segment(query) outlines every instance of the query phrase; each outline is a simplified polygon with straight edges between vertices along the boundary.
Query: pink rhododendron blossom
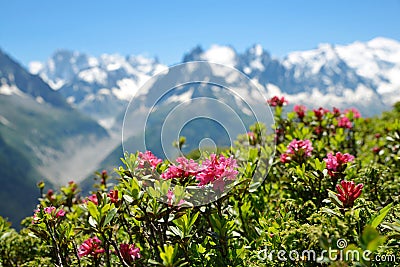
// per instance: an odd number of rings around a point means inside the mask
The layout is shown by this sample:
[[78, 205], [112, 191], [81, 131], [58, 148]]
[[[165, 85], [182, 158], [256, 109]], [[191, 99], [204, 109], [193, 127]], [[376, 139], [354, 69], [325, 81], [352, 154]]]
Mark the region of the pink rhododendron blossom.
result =
[[334, 107], [333, 108], [333, 113], [335, 117], [339, 117], [341, 114], [340, 110], [338, 108]]
[[[46, 214], [47, 214], [51, 215], [49, 219], [59, 218], [60, 217], [64, 217], [66, 213], [63, 209], [61, 209], [57, 211], [56, 207], [52, 206], [47, 207], [43, 208], [43, 212]], [[38, 223], [42, 218], [43, 220], [43, 215], [41, 212], [40, 208], [39, 208], [35, 210], [34, 209], [33, 221], [32, 219], [32, 224]]]
[[196, 163], [193, 159], [187, 160], [189, 159], [182, 157], [180, 157], [175, 160], [179, 164], [177, 165], [171, 164], [166, 171], [161, 174], [161, 178], [165, 179], [166, 180], [174, 178], [183, 178], [196, 175], [198, 171], [199, 167], [198, 163]]
[[307, 157], [310, 157], [313, 149], [311, 141], [307, 139], [308, 140], [301, 140], [293, 139], [288, 146], [286, 152], [288, 154], [296, 155], [297, 154], [301, 154]]
[[211, 154], [210, 159], [204, 160], [200, 171], [197, 173], [196, 178], [199, 182], [198, 186], [203, 186], [212, 183], [214, 188], [222, 191], [224, 186], [224, 180], [232, 180], [236, 179], [237, 173], [238, 175], [236, 160], [232, 157], [226, 158], [221, 154], [218, 158], [215, 154]]
[[286, 163], [290, 161], [291, 159], [289, 155], [284, 153], [285, 154], [281, 154], [280, 159], [280, 160], [282, 163]]
[[295, 162], [300, 162], [304, 161], [307, 157], [311, 157], [311, 153], [313, 149], [312, 144], [310, 140], [301, 140], [293, 139], [287, 147], [287, 148], [286, 152], [281, 155], [280, 159], [282, 163], [286, 163], [292, 160], [297, 161]]
[[118, 190], [110, 190], [110, 194], [109, 192], [107, 195], [110, 199], [111, 202], [115, 204], [118, 203], [119, 199], [118, 194]]
[[347, 115], [351, 112], [353, 114], [353, 118], [360, 118], [361, 116], [360, 112], [355, 108], [348, 108], [350, 109], [346, 109], [344, 112], [346, 116]]
[[294, 110], [297, 114], [298, 118], [303, 119], [305, 117], [305, 113], [307, 109], [305, 106], [301, 105], [295, 105], [294, 108]]
[[167, 198], [167, 204], [170, 206], [172, 206], [174, 197], [174, 194], [172, 190], [170, 189], [168, 189]]
[[283, 96], [280, 98], [277, 96], [272, 97], [271, 99], [267, 100], [267, 102], [270, 106], [274, 107], [278, 106], [281, 107], [287, 104], [288, 104], [288, 102]]
[[87, 199], [83, 201], [83, 203], [87, 203], [89, 201], [93, 202], [95, 205], [98, 205], [98, 199], [96, 194], [92, 194], [92, 195], [86, 198]]
[[157, 167], [158, 164], [162, 163], [162, 160], [158, 158], [150, 151], [146, 151], [145, 153], [139, 152], [138, 157], [139, 163], [138, 168], [144, 168], [145, 164], [145, 162], [148, 162], [153, 169]]
[[38, 215], [39, 215], [40, 211], [39, 207], [38, 209], [35, 209], [34, 212], [32, 223], [33, 224], [38, 223], [40, 219]]
[[46, 196], [47, 199], [51, 201], [54, 201], [55, 200], [54, 191], [52, 189], [48, 189]]
[[335, 172], [342, 172], [346, 166], [347, 163], [353, 161], [355, 157], [347, 153], [343, 154], [341, 152], [337, 152], [334, 156], [332, 152], [327, 154], [327, 158], [323, 158], [326, 163], [326, 167], [330, 176], [335, 176]]
[[140, 252], [140, 248], [137, 247], [133, 244], [121, 244], [120, 243], [119, 250], [124, 261], [130, 265], [132, 265], [133, 262], [141, 257]]
[[64, 217], [66, 213], [63, 209], [61, 209], [56, 213], [56, 217], [59, 218], [60, 217]]
[[50, 214], [56, 210], [57, 209], [53, 206], [49, 206], [51, 207], [45, 207], [44, 210], [45, 213]]
[[96, 257], [100, 254], [104, 253], [105, 252], [104, 248], [101, 247], [101, 240], [96, 237], [95, 237], [85, 240], [84, 243], [79, 247], [78, 251], [78, 255], [80, 258], [86, 256], [91, 255], [95, 257]]
[[346, 128], [350, 129], [352, 128], [352, 124], [350, 120], [346, 117], [341, 117], [338, 121], [338, 126], [342, 128]]
[[317, 109], [315, 109], [313, 110], [314, 114], [317, 119], [318, 120], [322, 120], [323, 116], [326, 114], [330, 113], [331, 112], [327, 109], [325, 109], [321, 107]]
[[337, 188], [338, 193], [336, 194], [338, 198], [342, 203], [344, 208], [350, 208], [354, 205], [354, 201], [360, 196], [362, 192], [363, 184], [358, 184], [357, 187], [353, 181], [346, 181], [344, 180], [340, 182], [340, 185], [336, 185], [336, 190]]

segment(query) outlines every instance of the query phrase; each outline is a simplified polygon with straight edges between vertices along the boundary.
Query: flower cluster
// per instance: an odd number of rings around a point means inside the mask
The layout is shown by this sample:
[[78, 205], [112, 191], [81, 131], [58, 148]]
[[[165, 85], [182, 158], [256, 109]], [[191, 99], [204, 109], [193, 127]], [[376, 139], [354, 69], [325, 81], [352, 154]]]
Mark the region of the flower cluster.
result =
[[92, 202], [96, 205], [98, 205], [98, 199], [96, 194], [92, 194], [92, 195], [88, 197], [84, 200], [83, 199], [83, 203], [87, 203], [88, 201]]
[[350, 120], [348, 119], [350, 118], [345, 117], [341, 117], [338, 121], [338, 127], [343, 128], [351, 129], [353, 126]]
[[221, 154], [218, 158], [215, 154], [211, 154], [210, 159], [207, 159], [203, 162], [199, 172], [196, 174], [196, 178], [199, 182], [199, 186], [202, 186], [213, 183], [213, 188], [218, 190], [223, 191], [225, 183], [224, 179], [229, 180], [234, 180], [239, 172], [235, 169], [238, 167], [235, 159], [232, 157], [227, 158], [222, 155]]
[[299, 119], [303, 119], [305, 117], [305, 113], [307, 109], [305, 106], [301, 105], [295, 105], [294, 108], [294, 112], [296, 112]]
[[288, 102], [283, 96], [280, 98], [277, 96], [272, 97], [271, 99], [267, 100], [267, 102], [270, 106], [275, 107], [281, 107], [287, 104], [288, 104]]
[[361, 115], [359, 111], [355, 108], [348, 108], [350, 109], [346, 109], [344, 112], [344, 113], [346, 116], [350, 115], [350, 113], [352, 114], [353, 118], [357, 118], [356, 119], [361, 117]]
[[290, 161], [301, 162], [303, 162], [307, 157], [311, 157], [311, 153], [313, 149], [312, 144], [310, 140], [301, 140], [293, 139], [287, 147], [287, 148], [286, 152], [281, 155], [280, 159], [282, 163], [286, 163]]
[[353, 161], [355, 157], [347, 153], [343, 154], [341, 152], [337, 152], [335, 156], [334, 154], [330, 152], [324, 160], [326, 163], [326, 167], [328, 171], [328, 174], [333, 177], [334, 176], [338, 173], [343, 172], [346, 167], [348, 162], [352, 162]]
[[142, 169], [143, 168], [145, 167], [145, 162], [149, 163], [153, 170], [154, 169], [156, 168], [158, 164], [162, 163], [162, 160], [158, 158], [150, 151], [146, 151], [145, 153], [139, 152], [138, 157], [139, 163], [138, 168]]
[[78, 256], [81, 257], [91, 255], [96, 258], [97, 258], [98, 255], [103, 253], [105, 252], [104, 248], [101, 247], [101, 240], [97, 237], [95, 235], [95, 237], [85, 240], [83, 244], [79, 247], [78, 252]]
[[344, 208], [349, 208], [353, 207], [354, 203], [355, 200], [360, 196], [362, 192], [363, 184], [358, 184], [357, 187], [353, 181], [346, 181], [344, 180], [340, 182], [340, 184], [336, 185], [336, 190], [337, 188], [338, 193], [336, 194], [338, 198], [342, 203]]
[[333, 114], [335, 117], [339, 117], [341, 114], [340, 109], [339, 109], [335, 107], [333, 107]]
[[118, 191], [119, 190], [110, 190], [110, 193], [106, 195], [110, 198], [108, 199], [110, 199], [111, 203], [117, 204], [119, 202]]
[[121, 243], [119, 247], [120, 254], [124, 261], [130, 265], [132, 265], [135, 260], [140, 258], [141, 257], [140, 252], [140, 248], [137, 247], [133, 244], [129, 244]]
[[57, 209], [57, 208], [53, 206], [51, 206], [43, 208], [43, 213], [42, 210], [39, 208], [37, 208], [34, 212], [32, 223], [32, 224], [39, 223], [40, 220], [43, 219], [46, 214], [48, 214], [49, 218], [48, 216], [49, 219], [54, 219], [64, 217], [66, 213], [62, 208], [58, 210]]
[[331, 112], [327, 109], [321, 107], [317, 109], [313, 109], [314, 114], [317, 119], [317, 120], [321, 121], [325, 114], [327, 114]]
[[180, 157], [175, 160], [179, 164], [177, 165], [171, 164], [167, 170], [161, 174], [161, 178], [165, 179], [166, 180], [174, 178], [183, 178], [196, 175], [198, 171], [199, 167], [198, 163], [196, 163], [193, 159], [187, 160], [189, 159], [182, 157]]

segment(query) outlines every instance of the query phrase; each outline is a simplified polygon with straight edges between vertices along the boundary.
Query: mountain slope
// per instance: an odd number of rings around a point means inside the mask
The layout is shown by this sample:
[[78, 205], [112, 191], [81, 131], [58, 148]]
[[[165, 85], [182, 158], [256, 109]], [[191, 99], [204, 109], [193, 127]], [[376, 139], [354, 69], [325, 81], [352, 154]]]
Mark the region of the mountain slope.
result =
[[[39, 180], [47, 180], [49, 185], [65, 182], [65, 177], [57, 175], [57, 169], [62, 168], [70, 155], [83, 147], [108, 138], [108, 133], [97, 122], [74, 109], [68, 104], [60, 93], [51, 89], [41, 78], [28, 72], [6, 54], [0, 51], [0, 167], [1, 197], [0, 214], [10, 218], [15, 222], [30, 214], [35, 205], [33, 201], [38, 195], [38, 190], [34, 184]], [[70, 170], [75, 166], [68, 166]]]

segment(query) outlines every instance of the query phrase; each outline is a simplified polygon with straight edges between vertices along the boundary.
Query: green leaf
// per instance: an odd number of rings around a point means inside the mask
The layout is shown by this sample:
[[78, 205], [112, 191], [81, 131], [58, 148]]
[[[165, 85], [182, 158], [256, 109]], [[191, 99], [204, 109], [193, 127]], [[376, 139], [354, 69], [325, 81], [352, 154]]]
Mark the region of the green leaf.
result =
[[114, 217], [118, 210], [117, 208], [114, 208], [112, 209], [108, 212], [104, 222], [104, 225], [107, 225]]
[[133, 198], [131, 196], [127, 195], [123, 195], [124, 200], [128, 202], [129, 204], [133, 202]]
[[376, 228], [384, 219], [389, 212], [393, 204], [394, 203], [391, 203], [386, 206], [387, 207], [382, 208], [376, 216], [370, 219], [371, 220], [367, 223], [370, 225], [374, 228]]
[[334, 215], [340, 218], [341, 216], [342, 218], [342, 214], [338, 213], [331, 209], [324, 207], [322, 208], [322, 212], [323, 212]]
[[338, 198], [335, 192], [330, 190], [328, 190], [328, 194], [329, 198], [335, 205], [339, 207], [343, 207], [343, 204], [342, 203]]
[[364, 249], [367, 249], [373, 252], [377, 250], [379, 246], [383, 245], [386, 241], [386, 237], [385, 236], [381, 236], [377, 230], [371, 226], [367, 225], [364, 230], [361, 237], [361, 243]]
[[89, 224], [93, 227], [96, 228], [97, 227], [97, 223], [95, 219], [91, 216], [90, 215], [88, 222], [89, 220]]
[[103, 207], [101, 209], [101, 214], [104, 214], [109, 211], [111, 206], [110, 203], [108, 203]]
[[382, 227], [386, 228], [392, 231], [394, 231], [400, 233], [400, 224], [396, 223], [398, 224], [392, 223], [382, 223]]
[[162, 247], [159, 247], [160, 253], [160, 257], [163, 261], [164, 266], [173, 266], [175, 257], [177, 252], [177, 243], [175, 246], [169, 245], [164, 245], [163, 249], [160, 248]]
[[179, 227], [170, 226], [170, 229], [174, 235], [175, 234], [177, 236], [179, 236], [182, 240], [184, 236], [183, 237], [183, 232], [179, 229], [177, 228]]
[[98, 210], [96, 205], [93, 202], [89, 201], [88, 200], [87, 205], [89, 213], [92, 217], [98, 221], [99, 219], [100, 214]]

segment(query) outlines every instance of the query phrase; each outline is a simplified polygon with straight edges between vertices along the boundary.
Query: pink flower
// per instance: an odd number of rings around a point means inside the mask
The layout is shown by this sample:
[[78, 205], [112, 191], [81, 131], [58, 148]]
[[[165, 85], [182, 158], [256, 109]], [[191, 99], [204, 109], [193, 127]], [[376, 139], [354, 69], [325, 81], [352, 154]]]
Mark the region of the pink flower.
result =
[[296, 162], [303, 162], [307, 157], [311, 157], [311, 153], [313, 149], [312, 144], [310, 140], [301, 140], [293, 139], [287, 147], [287, 149], [285, 153], [281, 154], [280, 159], [282, 163], [286, 163], [292, 160]]
[[317, 119], [318, 120], [322, 120], [323, 116], [326, 114], [330, 113], [330, 111], [321, 107], [317, 109], [315, 109], [313, 110], [314, 114]]
[[356, 187], [354, 182], [352, 181], [348, 181], [342, 180], [340, 184], [341, 185], [336, 185], [336, 190], [337, 188], [338, 193], [336, 194], [338, 198], [342, 203], [344, 208], [350, 208], [354, 205], [354, 201], [360, 196], [362, 192], [363, 184], [358, 184]]
[[140, 248], [137, 247], [133, 244], [120, 244], [119, 248], [121, 256], [122, 257], [124, 261], [130, 265], [132, 265], [133, 261], [141, 257], [140, 253]]
[[295, 105], [294, 108], [294, 110], [297, 114], [298, 118], [303, 119], [305, 115], [305, 113], [307, 109], [305, 106], [301, 105]]
[[51, 201], [54, 201], [55, 200], [54, 191], [52, 189], [48, 189], [46, 196], [47, 199]]
[[118, 203], [119, 199], [118, 194], [118, 190], [110, 190], [110, 193], [106, 195], [110, 198], [110, 201], [115, 204]]
[[145, 166], [145, 162], [148, 162], [152, 168], [153, 169], [155, 169], [156, 168], [158, 164], [162, 163], [162, 160], [158, 158], [150, 151], [146, 151], [145, 153], [139, 152], [138, 158], [139, 162], [138, 168], [144, 168]]
[[214, 188], [222, 191], [224, 187], [225, 180], [232, 180], [236, 179], [237, 173], [238, 175], [236, 160], [232, 157], [226, 158], [222, 155], [219, 156], [219, 159], [215, 154], [211, 154], [210, 159], [207, 159], [203, 162], [201, 170], [196, 174], [196, 178], [199, 182], [198, 186], [204, 186], [204, 185], [212, 183]]
[[327, 158], [324, 158], [329, 175], [333, 177], [338, 172], [343, 172], [345, 168], [347, 163], [353, 161], [355, 157], [347, 153], [343, 154], [341, 152], [337, 152], [334, 156], [333, 153], [328, 153]]
[[346, 117], [341, 117], [338, 122], [338, 126], [342, 128], [346, 128], [350, 129], [352, 128], [352, 124], [350, 120]]
[[361, 116], [360, 112], [355, 108], [348, 108], [350, 109], [346, 109], [344, 112], [346, 116], [350, 113], [352, 113], [353, 114], [353, 118], [360, 118]]
[[339, 117], [341, 114], [340, 110], [338, 108], [334, 107], [333, 108], [333, 113], [335, 117]]
[[167, 204], [170, 206], [172, 206], [173, 202], [174, 194], [172, 190], [170, 189], [168, 189], [167, 198]]
[[56, 209], [55, 207], [51, 206], [50, 207], [46, 207], [44, 208], [44, 212], [48, 214], [52, 214]]
[[101, 247], [101, 243], [103, 242], [96, 237], [95, 237], [87, 239], [79, 248], [78, 251], [78, 255], [81, 259], [81, 257], [91, 255], [95, 257], [95, 258], [100, 254], [104, 253], [106, 251], [102, 248]]
[[294, 155], [301, 154], [306, 156], [307, 157], [311, 157], [311, 153], [313, 149], [311, 141], [307, 139], [308, 140], [301, 140], [293, 139], [289, 145], [288, 145], [286, 153]]
[[91, 196], [87, 197], [87, 199], [82, 202], [87, 203], [89, 201], [93, 202], [95, 205], [98, 205], [98, 199], [96, 194], [92, 194]]
[[291, 158], [288, 154], [284, 153], [285, 154], [281, 154], [280, 159], [280, 160], [282, 163], [286, 163], [290, 161], [291, 159]]
[[32, 224], [38, 223], [40, 219], [38, 215], [40, 215], [40, 209], [38, 208], [34, 210], [33, 221], [32, 219]]
[[170, 165], [169, 167], [165, 172], [161, 174], [161, 178], [165, 179], [166, 180], [174, 178], [185, 178], [191, 176], [195, 176], [198, 171], [199, 167], [197, 163], [192, 159], [188, 160], [187, 158], [182, 157], [177, 157], [176, 162], [180, 164], [176, 165]]
[[66, 213], [63, 209], [61, 209], [56, 213], [56, 217], [59, 218], [60, 217], [64, 217]]
[[288, 102], [283, 96], [280, 98], [277, 96], [272, 97], [271, 99], [267, 100], [267, 102], [270, 106], [274, 107], [278, 106], [281, 107], [287, 104], [288, 104]]

